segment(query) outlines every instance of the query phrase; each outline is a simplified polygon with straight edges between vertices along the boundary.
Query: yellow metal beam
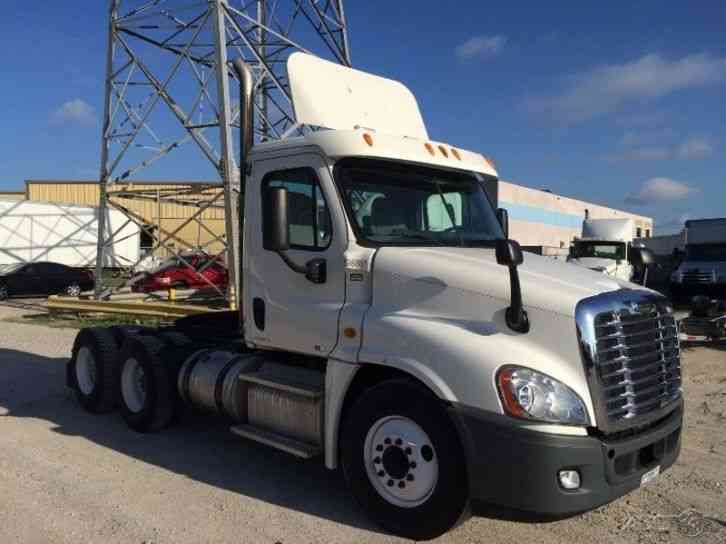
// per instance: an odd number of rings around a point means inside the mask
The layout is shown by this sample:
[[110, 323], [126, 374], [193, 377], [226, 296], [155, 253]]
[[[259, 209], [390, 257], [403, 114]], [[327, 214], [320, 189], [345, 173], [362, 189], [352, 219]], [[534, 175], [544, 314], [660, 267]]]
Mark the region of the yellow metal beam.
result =
[[88, 299], [80, 299], [55, 295], [48, 298], [47, 307], [52, 310], [60, 310], [82, 312], [91, 312], [145, 316], [152, 317], [181, 317], [218, 311], [207, 307], [194, 305], [173, 304], [166, 302], [151, 302], [139, 300], [115, 301], [108, 301]]

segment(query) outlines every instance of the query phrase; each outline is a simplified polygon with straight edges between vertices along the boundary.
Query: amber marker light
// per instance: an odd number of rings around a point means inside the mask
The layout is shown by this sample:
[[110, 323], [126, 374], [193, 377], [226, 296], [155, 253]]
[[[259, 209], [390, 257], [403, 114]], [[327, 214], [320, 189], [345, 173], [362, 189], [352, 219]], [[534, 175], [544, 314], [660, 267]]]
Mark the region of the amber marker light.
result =
[[451, 151], [452, 154], [457, 160], [461, 161], [462, 160], [460, 155], [458, 151], [454, 148], [452, 148]]
[[440, 145], [438, 146], [440, 151], [445, 158], [448, 158], [448, 153], [444, 146]]
[[364, 133], [363, 136], [364, 141], [370, 146], [373, 146], [373, 139], [371, 135], [367, 133]]
[[429, 143], [425, 143], [424, 146], [431, 156], [435, 156], [435, 152], [433, 146]]

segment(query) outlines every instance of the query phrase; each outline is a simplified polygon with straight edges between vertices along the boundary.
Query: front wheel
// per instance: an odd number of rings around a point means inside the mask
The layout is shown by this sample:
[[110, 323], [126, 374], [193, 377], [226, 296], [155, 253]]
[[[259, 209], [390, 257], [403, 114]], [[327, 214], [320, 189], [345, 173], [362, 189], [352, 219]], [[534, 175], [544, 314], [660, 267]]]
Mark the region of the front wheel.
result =
[[344, 474], [357, 500], [380, 525], [400, 536], [416, 539], [430, 539], [441, 535], [467, 518], [469, 513], [469, 497], [463, 450], [452, 423], [440, 401], [421, 386], [408, 381], [392, 380], [378, 385], [365, 392], [356, 402], [344, 423], [341, 445], [341, 455]]

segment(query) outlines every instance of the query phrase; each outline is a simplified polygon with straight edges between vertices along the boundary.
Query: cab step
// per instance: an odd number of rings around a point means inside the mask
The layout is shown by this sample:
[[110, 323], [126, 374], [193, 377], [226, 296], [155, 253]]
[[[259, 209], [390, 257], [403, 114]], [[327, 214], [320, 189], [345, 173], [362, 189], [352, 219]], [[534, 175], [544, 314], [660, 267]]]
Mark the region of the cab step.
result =
[[237, 435], [275, 448], [304, 459], [309, 459], [320, 454], [320, 447], [309, 444], [248, 424], [241, 424], [230, 427], [230, 431]]

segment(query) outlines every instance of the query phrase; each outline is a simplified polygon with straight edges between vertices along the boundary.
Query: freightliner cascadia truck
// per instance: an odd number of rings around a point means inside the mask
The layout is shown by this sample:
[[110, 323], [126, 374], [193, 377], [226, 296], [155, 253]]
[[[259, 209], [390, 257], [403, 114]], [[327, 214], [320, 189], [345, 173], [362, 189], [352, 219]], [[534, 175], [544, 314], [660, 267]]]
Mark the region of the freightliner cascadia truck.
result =
[[625, 281], [632, 281], [634, 270], [632, 264], [634, 221], [630, 219], [584, 219], [582, 230], [582, 237], [573, 240], [568, 261]]
[[423, 540], [442, 534], [488, 504], [535, 517], [564, 517], [594, 509], [651, 481], [673, 464], [679, 453], [683, 410], [677, 328], [668, 300], [654, 291], [580, 267], [528, 254], [507, 237], [507, 214], [495, 208], [496, 169], [485, 156], [430, 139], [414, 96], [404, 85], [296, 52], [287, 61], [296, 122], [316, 128], [305, 135], [252, 145], [251, 115], [253, 100], [249, 71], [241, 60], [234, 63], [242, 89], [239, 313], [212, 313], [185, 318], [163, 328], [89, 328], [77, 334], [66, 376], [83, 407], [94, 414], [118, 408], [132, 430], [143, 432], [163, 430], [186, 405], [227, 417], [232, 433], [303, 458], [319, 457], [331, 471], [339, 467], [353, 495], [372, 519], [394, 534]]

